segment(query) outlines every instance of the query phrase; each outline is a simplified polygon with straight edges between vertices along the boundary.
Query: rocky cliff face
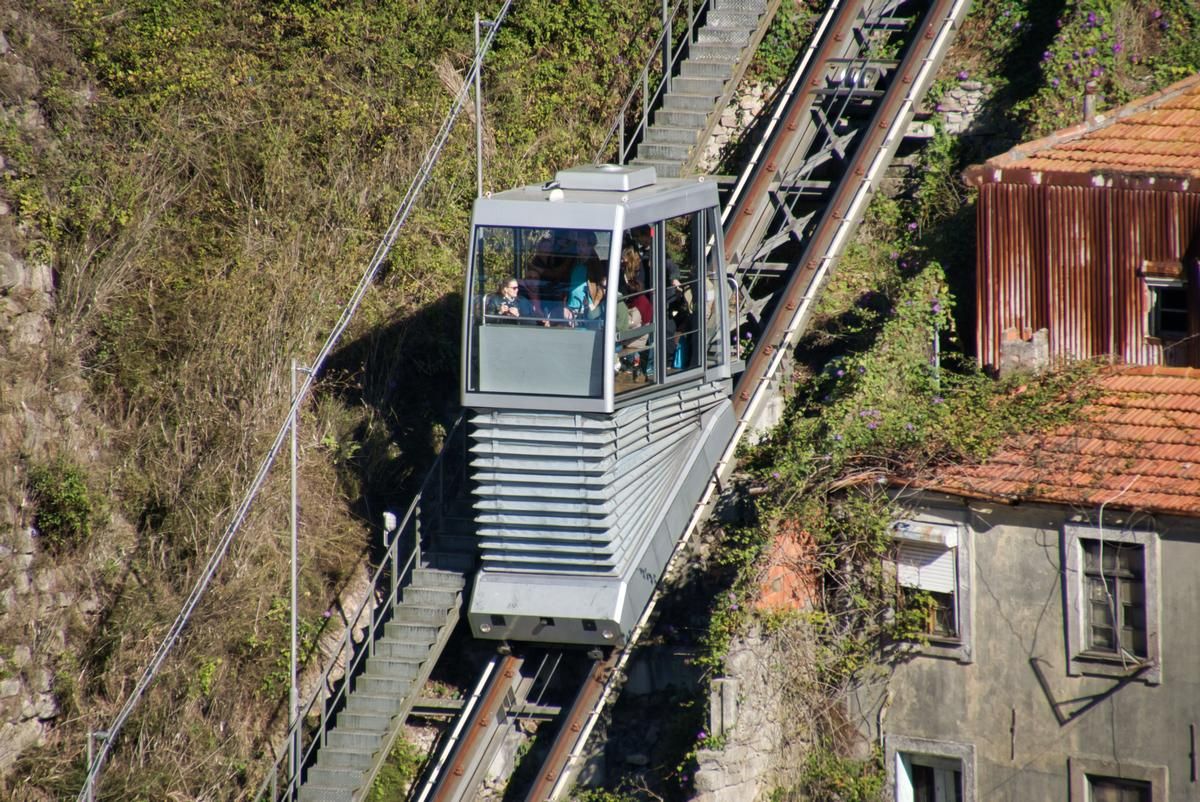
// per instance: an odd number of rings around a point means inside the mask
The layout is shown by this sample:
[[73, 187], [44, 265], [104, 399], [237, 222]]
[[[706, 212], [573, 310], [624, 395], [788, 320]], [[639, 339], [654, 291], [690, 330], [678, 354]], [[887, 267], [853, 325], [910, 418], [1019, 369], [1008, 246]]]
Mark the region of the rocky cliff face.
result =
[[[8, 776], [23, 751], [48, 740], [78, 677], [73, 674], [76, 633], [100, 607], [95, 593], [72, 559], [57, 557], [45, 549], [33, 524], [33, 511], [28, 489], [28, 465], [65, 452], [80, 460], [96, 453], [83, 408], [87, 386], [74, 365], [65, 367], [54, 358], [54, 281], [49, 261], [28, 254], [28, 233], [19, 222], [8, 189], [21, 172], [11, 157], [0, 149], [0, 797], [20, 784]], [[0, 142], [50, 139], [38, 100], [39, 84], [34, 71], [23, 59], [20, 40], [29, 36], [14, 10], [0, 19], [0, 132], [9, 133]]]

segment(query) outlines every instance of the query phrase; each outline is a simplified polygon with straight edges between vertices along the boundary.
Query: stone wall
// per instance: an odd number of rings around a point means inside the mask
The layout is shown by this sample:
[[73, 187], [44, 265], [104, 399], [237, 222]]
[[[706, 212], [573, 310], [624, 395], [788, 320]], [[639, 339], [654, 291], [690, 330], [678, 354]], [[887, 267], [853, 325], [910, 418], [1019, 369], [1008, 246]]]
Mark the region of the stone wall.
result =
[[[53, 346], [54, 277], [48, 261], [27, 255], [26, 230], [17, 222], [12, 200], [4, 194], [5, 181], [0, 181], [0, 798], [9, 798], [6, 777], [23, 751], [45, 742], [61, 713], [62, 700], [75, 677], [64, 668], [70, 664], [69, 634], [98, 611], [99, 603], [91, 582], [72, 560], [59, 560], [44, 549], [33, 526], [33, 511], [26, 484], [27, 465], [68, 449], [74, 456], [94, 449], [78, 447], [91, 441], [92, 434], [83, 434], [86, 416], [82, 407], [86, 387], [76, 367], [56, 365], [50, 357]], [[49, 141], [49, 131], [37, 100], [40, 84], [16, 43], [31, 41], [32, 32], [15, 10], [0, 17], [0, 124], [30, 140]], [[0, 151], [0, 179], [21, 177], [9, 155]]]

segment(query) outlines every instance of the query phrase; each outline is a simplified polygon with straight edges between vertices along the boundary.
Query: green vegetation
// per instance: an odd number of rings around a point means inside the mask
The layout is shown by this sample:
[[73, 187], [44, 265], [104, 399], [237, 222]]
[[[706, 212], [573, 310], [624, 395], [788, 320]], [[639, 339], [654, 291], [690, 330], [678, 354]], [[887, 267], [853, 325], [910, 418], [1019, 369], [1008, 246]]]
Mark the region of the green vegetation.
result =
[[367, 797], [367, 802], [404, 802], [407, 798], [408, 791], [426, 758], [424, 751], [418, 746], [401, 736], [396, 739], [386, 761], [379, 771]]
[[[21, 786], [58, 798], [78, 792], [87, 730], [105, 728], [181, 606], [288, 405], [288, 360], [312, 355], [333, 324], [407, 187], [473, 56], [473, 13], [495, 14], [500, 1], [350, 5], [306, 0], [236, 4], [166, 0], [21, 0], [0, 23], [13, 54], [38, 76], [21, 97], [38, 115], [0, 114], [1, 192], [24, 236], [25, 256], [49, 263], [56, 280], [53, 363], [60, 372], [81, 371], [104, 451], [100, 456], [68, 453], [64, 463], [106, 478], [104, 502], [75, 467], [29, 473], [41, 532], [81, 567], [99, 566], [102, 612], [75, 633], [71, 720], [61, 723], [52, 742], [24, 754], [13, 775]], [[438, 449], [455, 410], [458, 299], [469, 207], [474, 195], [474, 131], [465, 116], [374, 287], [301, 418], [301, 611], [304, 656], [313, 655], [325, 617], [352, 584], [382, 509], [400, 507]], [[287, 635], [279, 601], [287, 589], [286, 476], [273, 475], [164, 672], [133, 715], [106, 768], [98, 798], [243, 797], [253, 790], [284, 725]], [[533, 0], [517, 4], [499, 33], [484, 73], [486, 184], [490, 189], [543, 180], [559, 167], [591, 158], [656, 34], [657, 4]]]
[[88, 487], [87, 479], [82, 469], [64, 456], [60, 456], [51, 463], [32, 466], [29, 471], [29, 487], [35, 505], [34, 524], [45, 543], [53, 550], [82, 546], [90, 539], [96, 527], [103, 524], [104, 515], [102, 503]]

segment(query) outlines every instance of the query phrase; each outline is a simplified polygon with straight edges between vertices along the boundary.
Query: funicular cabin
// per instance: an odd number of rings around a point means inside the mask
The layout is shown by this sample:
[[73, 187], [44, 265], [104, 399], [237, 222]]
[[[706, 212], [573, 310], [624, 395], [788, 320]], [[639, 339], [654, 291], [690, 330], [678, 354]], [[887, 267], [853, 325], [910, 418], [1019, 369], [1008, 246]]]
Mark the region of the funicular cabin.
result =
[[653, 167], [599, 165], [560, 171], [554, 182], [506, 191], [476, 200], [464, 306], [463, 401], [471, 416], [471, 478], [481, 561], [468, 613], [474, 634], [487, 638], [609, 645], [624, 640], [644, 607], [732, 429], [727, 298], [716, 185], [703, 179], [657, 180]]

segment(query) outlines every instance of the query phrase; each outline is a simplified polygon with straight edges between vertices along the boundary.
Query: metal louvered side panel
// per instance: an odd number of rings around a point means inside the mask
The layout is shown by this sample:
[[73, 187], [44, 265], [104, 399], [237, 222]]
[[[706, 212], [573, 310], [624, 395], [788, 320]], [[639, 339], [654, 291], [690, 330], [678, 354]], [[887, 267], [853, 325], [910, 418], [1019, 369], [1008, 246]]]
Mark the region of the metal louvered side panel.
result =
[[611, 416], [490, 411], [474, 415], [470, 465], [476, 485], [474, 505], [482, 563], [486, 570], [620, 573], [637, 554], [641, 543], [649, 537], [700, 431], [701, 416], [721, 402], [728, 390], [719, 382], [687, 388], [620, 409]]

